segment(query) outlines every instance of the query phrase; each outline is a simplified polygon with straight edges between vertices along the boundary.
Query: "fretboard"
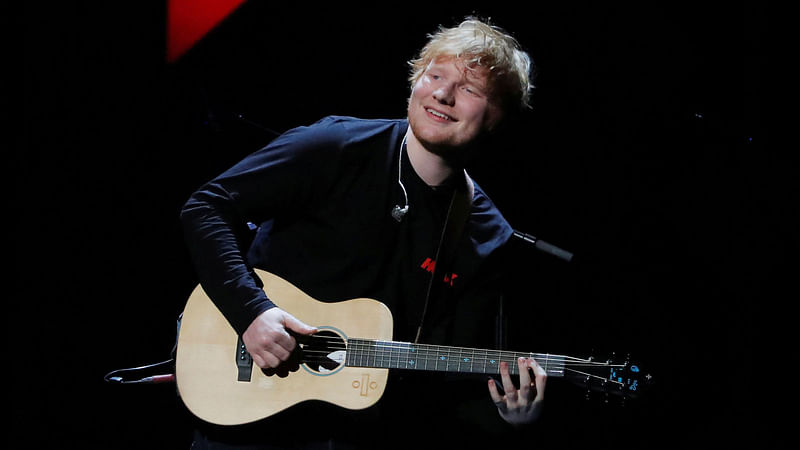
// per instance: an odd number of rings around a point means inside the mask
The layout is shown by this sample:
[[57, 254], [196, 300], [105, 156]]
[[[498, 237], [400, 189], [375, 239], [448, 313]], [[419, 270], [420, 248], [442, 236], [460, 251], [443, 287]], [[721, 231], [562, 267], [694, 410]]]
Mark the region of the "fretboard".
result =
[[457, 347], [416, 344], [402, 342], [359, 339], [348, 339], [345, 364], [351, 367], [383, 368], [466, 373], [499, 374], [501, 362], [507, 362], [510, 374], [518, 374], [519, 370], [517, 359], [533, 357], [549, 376], [563, 376], [565, 356], [539, 353], [525, 353]]

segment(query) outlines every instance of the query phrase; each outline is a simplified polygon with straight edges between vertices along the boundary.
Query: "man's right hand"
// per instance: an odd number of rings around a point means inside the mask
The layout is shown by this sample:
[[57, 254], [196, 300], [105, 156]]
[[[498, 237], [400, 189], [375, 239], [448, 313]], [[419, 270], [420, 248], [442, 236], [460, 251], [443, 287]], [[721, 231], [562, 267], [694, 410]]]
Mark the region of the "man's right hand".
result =
[[288, 331], [303, 335], [310, 335], [316, 333], [317, 329], [304, 323], [278, 307], [274, 307], [260, 314], [249, 326], [242, 336], [243, 341], [254, 362], [262, 369], [275, 368], [288, 359], [296, 346], [296, 340], [290, 335]]

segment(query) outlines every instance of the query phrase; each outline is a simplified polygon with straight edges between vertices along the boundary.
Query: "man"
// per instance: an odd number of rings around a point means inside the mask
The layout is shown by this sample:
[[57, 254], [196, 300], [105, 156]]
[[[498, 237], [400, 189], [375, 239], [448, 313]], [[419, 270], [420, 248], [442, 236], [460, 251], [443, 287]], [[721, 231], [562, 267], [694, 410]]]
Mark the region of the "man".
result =
[[[407, 120], [363, 120], [345, 117], [328, 117], [311, 126], [291, 130], [204, 186], [188, 200], [181, 215], [203, 288], [239, 334], [257, 366], [273, 369], [288, 359], [296, 345], [295, 336], [316, 333], [315, 324], [305, 324], [280, 307], [280, 299], [268, 299], [250, 268], [257, 267], [284, 277], [316, 299], [333, 302], [358, 297], [374, 298], [388, 305], [394, 316], [394, 340], [485, 348], [492, 340], [498, 288], [495, 259], [513, 231], [480, 187], [469, 178], [462, 168], [488, 141], [508, 113], [528, 105], [530, 89], [530, 60], [512, 37], [500, 29], [470, 17], [456, 27], [439, 29], [413, 62]], [[248, 430], [248, 443], [259, 439], [275, 447], [303, 440], [291, 431], [301, 418], [312, 421], [321, 441], [337, 436], [350, 443], [363, 443], [388, 430], [396, 420], [409, 420], [408, 409], [395, 409], [392, 403], [430, 402], [410, 413], [417, 418], [445, 423], [468, 423], [450, 420], [470, 409], [466, 405], [476, 392], [458, 382], [436, 384], [405, 374], [389, 382], [386, 395], [376, 410], [393, 408], [391, 412], [351, 413], [359, 419], [358, 433], [347, 433], [337, 420], [342, 416], [317, 405], [299, 405], [257, 426], [260, 431]], [[520, 389], [515, 388], [506, 366], [501, 366], [502, 394], [493, 379], [481, 396], [507, 424], [519, 425], [533, 422], [540, 413], [546, 376], [533, 359], [520, 360]], [[227, 429], [198, 434], [197, 446], [233, 438]], [[247, 222], [260, 224], [251, 245], [247, 246]], [[320, 417], [312, 417], [304, 409], [315, 409]]]

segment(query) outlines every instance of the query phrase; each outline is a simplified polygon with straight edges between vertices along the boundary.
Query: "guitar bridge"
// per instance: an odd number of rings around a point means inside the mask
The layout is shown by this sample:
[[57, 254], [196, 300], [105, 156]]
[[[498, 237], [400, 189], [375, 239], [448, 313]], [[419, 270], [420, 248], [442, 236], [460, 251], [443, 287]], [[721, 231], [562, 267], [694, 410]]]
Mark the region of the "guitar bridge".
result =
[[236, 363], [238, 370], [237, 381], [244, 382], [251, 382], [252, 366], [253, 362], [252, 357], [247, 350], [241, 336], [239, 336], [236, 348]]

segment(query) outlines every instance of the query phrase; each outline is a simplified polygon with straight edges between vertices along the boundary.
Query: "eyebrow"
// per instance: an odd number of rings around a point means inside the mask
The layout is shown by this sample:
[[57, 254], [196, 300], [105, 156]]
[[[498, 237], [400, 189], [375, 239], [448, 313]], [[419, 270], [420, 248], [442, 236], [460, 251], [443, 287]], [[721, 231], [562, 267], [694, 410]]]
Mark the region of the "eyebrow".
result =
[[[487, 76], [478, 75], [478, 73], [476, 69], [464, 64], [463, 70], [459, 71], [462, 77], [468, 84], [477, 88], [484, 92], [488, 92], [490, 83]], [[431, 72], [435, 68], [442, 72], [446, 70], [444, 68], [447, 64], [431, 61], [425, 70], [425, 73]]]

